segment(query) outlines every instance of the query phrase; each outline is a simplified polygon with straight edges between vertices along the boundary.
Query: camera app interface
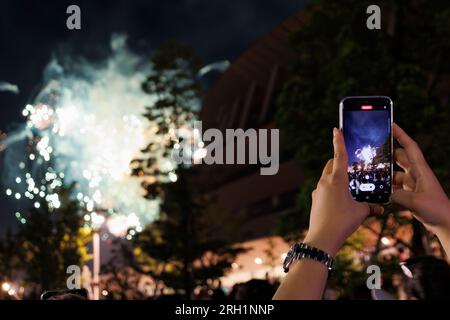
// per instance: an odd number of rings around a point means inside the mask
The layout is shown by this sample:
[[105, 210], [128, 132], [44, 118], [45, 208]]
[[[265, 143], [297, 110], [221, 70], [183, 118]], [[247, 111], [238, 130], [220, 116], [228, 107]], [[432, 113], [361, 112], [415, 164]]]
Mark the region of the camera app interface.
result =
[[390, 112], [387, 106], [382, 107], [381, 110], [373, 110], [373, 106], [362, 106], [357, 110], [349, 110], [344, 112], [344, 134], [349, 162], [348, 170], [349, 178], [349, 188], [354, 199], [358, 201], [363, 201], [379, 203], [383, 203], [388, 201], [391, 190], [391, 144], [390, 133], [391, 127]]

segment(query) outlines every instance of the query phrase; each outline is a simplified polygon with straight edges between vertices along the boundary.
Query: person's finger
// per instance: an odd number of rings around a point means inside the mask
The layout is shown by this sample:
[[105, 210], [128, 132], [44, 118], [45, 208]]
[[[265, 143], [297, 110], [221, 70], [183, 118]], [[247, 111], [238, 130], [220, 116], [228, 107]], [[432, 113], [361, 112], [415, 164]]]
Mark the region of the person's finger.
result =
[[324, 168], [322, 173], [322, 177], [326, 177], [324, 176], [331, 174], [332, 172], [333, 165], [334, 159], [329, 159], [326, 164]]
[[405, 190], [410, 191], [414, 190], [415, 186], [416, 185], [414, 180], [409, 174], [402, 172], [395, 171], [394, 173], [393, 186], [395, 187], [402, 188]]
[[393, 125], [393, 135], [396, 140], [400, 143], [400, 145], [404, 148], [410, 163], [423, 162], [424, 158], [422, 153], [419, 147], [415, 141], [410, 137], [406, 134], [406, 132], [402, 129], [395, 123]]
[[342, 132], [335, 127], [333, 130], [333, 143], [334, 151], [333, 174], [336, 175], [342, 175], [347, 174], [348, 160], [345, 144], [344, 138]]
[[406, 172], [404, 173], [408, 173], [411, 179], [407, 181], [412, 180], [413, 183], [415, 181], [414, 180], [418, 178], [420, 169], [421, 170], [423, 170], [426, 165], [426, 163], [424, 163], [420, 166], [413, 165], [410, 163], [407, 155], [405, 149], [401, 148], [399, 148], [395, 150], [394, 154], [395, 162]]
[[401, 168], [407, 172], [410, 167], [410, 162], [408, 159], [407, 153], [406, 153], [405, 149], [401, 148], [397, 148], [394, 152], [394, 157], [395, 161]]
[[384, 212], [384, 207], [380, 206], [382, 205], [372, 204], [368, 204], [369, 208], [369, 215], [374, 216], [382, 215]]
[[393, 203], [398, 204], [408, 209], [413, 210], [414, 210], [413, 205], [413, 200], [414, 192], [400, 189], [397, 189], [392, 193], [390, 197], [390, 201]]
[[403, 172], [394, 171], [394, 175], [393, 184], [399, 186], [403, 186], [405, 179], [405, 175], [407, 175]]

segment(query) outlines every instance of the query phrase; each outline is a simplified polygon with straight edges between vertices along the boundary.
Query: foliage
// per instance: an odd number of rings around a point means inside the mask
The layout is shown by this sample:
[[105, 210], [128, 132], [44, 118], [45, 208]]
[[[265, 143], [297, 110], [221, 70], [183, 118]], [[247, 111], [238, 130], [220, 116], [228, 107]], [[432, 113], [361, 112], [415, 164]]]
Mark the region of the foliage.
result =
[[70, 193], [73, 186], [68, 188], [61, 188], [59, 193], [61, 205], [58, 209], [50, 209], [45, 201], [39, 202], [41, 207], [30, 209], [27, 218], [27, 223], [20, 227], [17, 235], [18, 243], [17, 251], [20, 258], [19, 268], [25, 271], [27, 280], [38, 287], [40, 291], [45, 290], [59, 288], [65, 288], [67, 276], [66, 270], [69, 265], [74, 265], [81, 266], [84, 261], [88, 259], [86, 243], [90, 237], [82, 227], [83, 222], [80, 213], [80, 209], [77, 201], [70, 199]]
[[[18, 279], [19, 273], [17, 267], [19, 264], [20, 260], [17, 254], [17, 244], [10, 230], [8, 230], [4, 238], [0, 242], [0, 283], [11, 283], [12, 280]], [[6, 299], [10, 298], [7, 292], [1, 289], [0, 294], [0, 299]]]
[[159, 217], [134, 238], [135, 253], [142, 266], [141, 271], [151, 275], [157, 282], [158, 288], [172, 288], [178, 293], [190, 297], [194, 288], [199, 285], [207, 285], [208, 281], [221, 277], [230, 266], [236, 255], [243, 250], [230, 246], [225, 230], [230, 226], [230, 219], [221, 219], [221, 210], [216, 208], [214, 200], [201, 193], [195, 183], [196, 168], [189, 165], [174, 165], [169, 158], [171, 152], [175, 145], [181, 142], [177, 133], [180, 129], [191, 130], [199, 109], [201, 96], [201, 84], [196, 76], [201, 63], [193, 51], [189, 47], [173, 42], [162, 45], [152, 58], [154, 71], [143, 85], [145, 92], [156, 96], [155, 104], [147, 109], [146, 117], [152, 125], [153, 140], [143, 151], [143, 156], [133, 162], [135, 175], [143, 177], [147, 198], [152, 199], [158, 198], [161, 202]]
[[146, 192], [146, 198], [151, 199], [158, 198], [161, 192], [161, 184], [167, 183], [167, 175], [175, 168], [170, 158], [174, 145], [180, 142], [176, 132], [180, 129], [192, 127], [200, 107], [200, 102], [202, 91], [200, 83], [196, 77], [197, 72], [201, 65], [201, 61], [190, 47], [172, 41], [162, 45], [155, 53], [152, 58], [153, 70], [141, 87], [148, 94], [155, 96], [155, 103], [147, 108], [144, 116], [150, 121], [149, 144], [142, 151], [142, 157], [132, 160], [133, 174], [144, 178], [143, 186]]
[[16, 242], [10, 230], [8, 230], [5, 237], [0, 241], [0, 261], [3, 261], [0, 265], [0, 282], [10, 279], [14, 278], [15, 265], [16, 267], [18, 262]]
[[[366, 28], [366, 8], [372, 3], [365, 1], [356, 3], [349, 1], [317, 1], [313, 2], [307, 11], [308, 22], [290, 36], [290, 42], [293, 55], [290, 70], [290, 76], [278, 98], [277, 121], [286, 136], [288, 147], [295, 151], [295, 157], [303, 170], [307, 179], [317, 179], [326, 160], [332, 156], [331, 129], [338, 124], [338, 103], [340, 98], [351, 95], [388, 95], [394, 99], [394, 119], [418, 141], [427, 159], [445, 187], [450, 186], [450, 165], [446, 158], [450, 151], [450, 146], [446, 141], [450, 122], [448, 108], [448, 81], [446, 77], [450, 70], [450, 62], [447, 58], [450, 53], [450, 8], [446, 1], [399, 1], [395, 3], [381, 0], [382, 30], [370, 30]], [[304, 227], [305, 218], [294, 218], [298, 211], [283, 217], [280, 223], [285, 234], [295, 233]], [[310, 194], [310, 185], [305, 185], [301, 192], [305, 197]], [[300, 210], [302, 215], [308, 214], [310, 210]]]
[[211, 207], [211, 203], [207, 196], [200, 194], [189, 180], [192, 174], [191, 169], [179, 168], [178, 172], [178, 182], [164, 185], [164, 200], [161, 206], [161, 213], [159, 219], [146, 227], [136, 238], [134, 242], [138, 259], [142, 264], [146, 273], [152, 276], [157, 281], [167, 287], [172, 288], [179, 293], [189, 296], [196, 286], [207, 286], [210, 281], [221, 277], [229, 269], [237, 254], [241, 253], [243, 249], [231, 246], [228, 238], [221, 228], [231, 224], [229, 220], [220, 219], [221, 215], [217, 212], [217, 208]]
[[309, 213], [311, 206], [311, 194], [317, 183], [316, 179], [310, 178], [303, 185], [297, 197], [295, 208], [288, 211], [283, 212], [277, 220], [275, 229], [275, 233], [282, 236], [284, 240], [290, 243], [298, 241], [302, 236], [303, 232], [309, 227]]
[[112, 241], [111, 259], [106, 264], [102, 265], [102, 280], [104, 283], [100, 286], [108, 292], [105, 298], [109, 300], [120, 300], [143, 299], [147, 296], [140, 289], [140, 283], [142, 279], [142, 274], [136, 271], [134, 267], [136, 263], [134, 255], [131, 246], [121, 238], [117, 238]]

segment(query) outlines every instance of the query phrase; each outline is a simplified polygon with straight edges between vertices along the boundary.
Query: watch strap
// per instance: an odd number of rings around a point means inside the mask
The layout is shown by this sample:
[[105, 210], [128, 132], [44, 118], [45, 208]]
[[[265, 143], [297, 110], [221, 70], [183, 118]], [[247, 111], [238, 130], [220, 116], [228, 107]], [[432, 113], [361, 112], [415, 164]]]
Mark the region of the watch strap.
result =
[[333, 266], [334, 261], [333, 257], [324, 251], [320, 249], [316, 248], [304, 243], [296, 243], [290, 249], [283, 264], [284, 272], [287, 273], [292, 262], [297, 260], [304, 259], [309, 259], [317, 261], [325, 265], [327, 269], [331, 271]]

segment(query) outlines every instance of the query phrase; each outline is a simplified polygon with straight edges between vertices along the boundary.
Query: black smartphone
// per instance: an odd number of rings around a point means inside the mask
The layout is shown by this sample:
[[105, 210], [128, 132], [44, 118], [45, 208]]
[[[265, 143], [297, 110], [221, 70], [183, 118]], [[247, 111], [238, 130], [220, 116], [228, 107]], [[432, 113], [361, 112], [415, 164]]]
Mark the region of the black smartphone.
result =
[[393, 112], [393, 101], [387, 96], [356, 96], [343, 98], [340, 102], [340, 127], [344, 136], [348, 157], [349, 188], [353, 198], [358, 201], [373, 203], [388, 203], [392, 188], [393, 166], [393, 145], [392, 134]]

